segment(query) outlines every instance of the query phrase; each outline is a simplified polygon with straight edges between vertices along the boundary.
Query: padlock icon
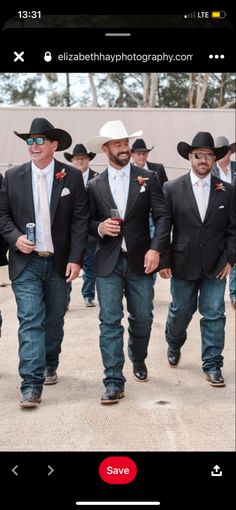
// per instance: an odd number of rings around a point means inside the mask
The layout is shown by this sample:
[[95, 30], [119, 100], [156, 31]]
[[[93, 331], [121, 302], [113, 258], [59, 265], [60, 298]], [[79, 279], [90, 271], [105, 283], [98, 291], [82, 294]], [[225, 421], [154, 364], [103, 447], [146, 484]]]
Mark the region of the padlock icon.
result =
[[50, 51], [46, 51], [44, 55], [44, 59], [46, 62], [50, 62], [52, 60], [52, 56]]

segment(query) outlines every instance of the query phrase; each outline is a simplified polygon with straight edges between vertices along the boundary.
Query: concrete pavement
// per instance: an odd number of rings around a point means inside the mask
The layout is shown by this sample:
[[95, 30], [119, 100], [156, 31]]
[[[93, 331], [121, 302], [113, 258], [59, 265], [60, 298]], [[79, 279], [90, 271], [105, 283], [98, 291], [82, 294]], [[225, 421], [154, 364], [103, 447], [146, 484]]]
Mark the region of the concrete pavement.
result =
[[[59, 381], [56, 385], [44, 387], [42, 401], [38, 408], [33, 410], [23, 410], [19, 408], [20, 388], [20, 378], [18, 374], [18, 351], [16, 307], [6, 268], [0, 268], [0, 281], [8, 283], [7, 287], [0, 287], [0, 307], [3, 317], [2, 337], [0, 341], [0, 451], [204, 451], [234, 451], [235, 432], [234, 428], [235, 420], [235, 358], [234, 354], [235, 332], [235, 314], [230, 305], [227, 287], [226, 296], [226, 317], [227, 315], [224, 376], [226, 381], [226, 388], [213, 388], [207, 383], [201, 370], [199, 314], [196, 312], [188, 331], [188, 339], [182, 351], [181, 362], [177, 368], [169, 368], [166, 358], [166, 346], [164, 331], [168, 305], [170, 301], [169, 282], [158, 277], [155, 287], [155, 314], [147, 364], [149, 372], [149, 382], [140, 384], [132, 378], [132, 367], [127, 355], [124, 372], [127, 379], [126, 388], [126, 397], [114, 406], [101, 406], [100, 399], [103, 389], [102, 379], [103, 373], [98, 340], [99, 335], [98, 306], [94, 308], [85, 308], [81, 293], [82, 279], [78, 278], [73, 285], [72, 299], [65, 323], [65, 335], [60, 365], [58, 371]], [[127, 354], [127, 331], [125, 337], [125, 351]], [[127, 316], [125, 312], [124, 325], [127, 326]]]

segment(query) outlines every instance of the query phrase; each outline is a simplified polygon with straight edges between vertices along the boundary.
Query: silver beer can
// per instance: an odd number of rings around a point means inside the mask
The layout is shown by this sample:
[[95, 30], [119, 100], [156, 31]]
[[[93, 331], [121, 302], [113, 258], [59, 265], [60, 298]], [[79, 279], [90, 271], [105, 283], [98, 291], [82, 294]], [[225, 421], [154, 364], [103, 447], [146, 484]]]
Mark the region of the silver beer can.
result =
[[36, 244], [36, 227], [35, 223], [27, 223], [26, 226], [26, 235], [27, 239], [35, 244]]

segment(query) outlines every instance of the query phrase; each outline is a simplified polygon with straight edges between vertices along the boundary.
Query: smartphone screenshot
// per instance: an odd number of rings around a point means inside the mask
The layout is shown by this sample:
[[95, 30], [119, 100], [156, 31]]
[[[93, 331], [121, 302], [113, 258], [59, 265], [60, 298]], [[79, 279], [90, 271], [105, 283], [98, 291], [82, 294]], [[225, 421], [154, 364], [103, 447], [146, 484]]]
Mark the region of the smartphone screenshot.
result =
[[1, 20], [0, 106], [1, 142], [0, 175], [0, 400], [0, 469], [3, 500], [7, 508], [35, 508], [39, 505], [46, 509], [109, 508], [227, 508], [233, 496], [232, 479], [235, 456], [235, 311], [236, 307], [235, 220], [236, 139], [235, 126], [235, 63], [233, 57], [235, 26], [233, 11], [222, 4], [206, 9], [192, 8], [146, 14], [118, 9], [113, 15], [108, 8], [91, 15], [85, 8], [46, 9], [38, 7], [9, 10]]

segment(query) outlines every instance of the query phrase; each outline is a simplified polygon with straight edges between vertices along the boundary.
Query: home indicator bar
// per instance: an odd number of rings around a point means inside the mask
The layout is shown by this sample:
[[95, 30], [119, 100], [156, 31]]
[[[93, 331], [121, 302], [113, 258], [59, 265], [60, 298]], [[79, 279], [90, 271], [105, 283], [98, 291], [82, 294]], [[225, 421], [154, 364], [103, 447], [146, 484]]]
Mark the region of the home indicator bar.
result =
[[95, 501], [86, 501], [88, 502], [82, 501], [78, 501], [77, 500], [76, 505], [81, 506], [157, 506], [161, 505], [159, 501], [147, 501], [149, 502], [141, 501], [118, 501], [120, 502], [114, 501], [107, 502]]

